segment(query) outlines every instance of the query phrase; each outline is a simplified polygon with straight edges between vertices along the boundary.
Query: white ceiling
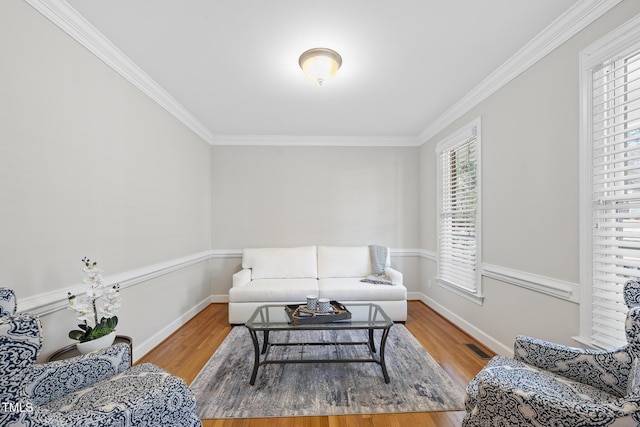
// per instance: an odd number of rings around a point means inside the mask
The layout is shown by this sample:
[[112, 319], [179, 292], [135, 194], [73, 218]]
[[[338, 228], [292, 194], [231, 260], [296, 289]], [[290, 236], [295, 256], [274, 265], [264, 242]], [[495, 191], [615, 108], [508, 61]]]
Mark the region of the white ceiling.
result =
[[[577, 0], [328, 0], [320, 2], [297, 0], [66, 0], [69, 4], [173, 97], [214, 136], [248, 136], [354, 137], [417, 138], [437, 119], [573, 5]], [[306, 79], [298, 65], [298, 56], [312, 47], [327, 47], [338, 51], [343, 58], [343, 65], [335, 79], [319, 87]]]

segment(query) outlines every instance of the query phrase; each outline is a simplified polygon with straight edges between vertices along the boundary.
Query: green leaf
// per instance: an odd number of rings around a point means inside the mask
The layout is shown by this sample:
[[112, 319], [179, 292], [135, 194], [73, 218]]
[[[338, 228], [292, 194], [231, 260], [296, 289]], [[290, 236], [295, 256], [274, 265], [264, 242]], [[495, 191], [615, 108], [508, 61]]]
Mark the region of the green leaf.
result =
[[85, 333], [83, 331], [77, 330], [71, 330], [68, 335], [70, 339], [82, 341], [83, 338]]
[[116, 328], [118, 321], [117, 315], [112, 317], [107, 319], [107, 325], [110, 329], [114, 330]]

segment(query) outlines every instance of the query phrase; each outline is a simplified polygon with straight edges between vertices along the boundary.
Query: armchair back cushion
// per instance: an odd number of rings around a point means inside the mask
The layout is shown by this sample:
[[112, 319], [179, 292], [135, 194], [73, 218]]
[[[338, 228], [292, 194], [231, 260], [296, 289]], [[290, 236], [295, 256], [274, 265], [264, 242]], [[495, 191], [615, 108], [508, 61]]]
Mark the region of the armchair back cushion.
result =
[[[128, 369], [131, 365], [131, 356], [129, 344], [119, 343], [92, 354], [77, 357], [75, 363], [71, 364], [66, 361], [60, 361], [43, 364], [34, 364], [29, 371], [29, 377], [25, 387], [26, 392], [31, 401], [37, 405], [42, 405], [77, 391], [91, 387], [97, 382], [106, 380]], [[61, 383], [60, 378], [67, 378], [68, 380]]]
[[316, 246], [307, 246], [305, 247], [283, 248], [253, 248], [244, 250], [243, 255], [242, 267], [252, 269], [252, 279], [273, 279], [296, 278], [317, 278], [317, 267]]
[[195, 398], [184, 381], [153, 365], [143, 364], [130, 368], [131, 354], [129, 345], [121, 343], [93, 353], [43, 364], [35, 363], [42, 346], [42, 328], [38, 317], [30, 314], [0, 315], [0, 413], [0, 426], [27, 427], [63, 426], [68, 427], [103, 426], [166, 426], [199, 427], [201, 423], [196, 412]]
[[468, 385], [465, 404], [467, 413], [463, 421], [463, 427], [482, 427], [492, 425], [527, 426], [549, 426], [553, 425], [574, 426], [640, 426], [640, 305], [640, 283], [630, 279], [624, 286], [625, 301], [629, 309], [625, 324], [627, 344], [612, 350], [594, 350], [570, 347], [555, 343], [523, 336], [517, 338], [514, 348], [515, 360], [496, 355]]
[[0, 288], [0, 316], [11, 315], [15, 314], [17, 309], [17, 302], [14, 291], [8, 288]]
[[640, 282], [634, 280], [630, 280], [625, 283], [623, 292], [625, 303], [629, 309], [630, 308], [640, 306]]
[[[631, 305], [631, 307], [627, 315], [625, 326], [625, 331], [629, 349], [633, 359], [631, 366], [631, 371], [628, 378], [627, 385], [627, 394], [629, 394], [640, 391], [640, 306]], [[629, 298], [626, 303], [630, 304]]]
[[514, 345], [514, 358], [538, 369], [553, 373], [575, 381], [583, 383], [619, 397], [625, 396], [627, 391], [632, 358], [631, 352], [627, 346], [622, 347], [614, 351], [604, 352], [597, 350], [583, 349], [579, 350], [559, 344], [526, 336], [517, 336]]
[[354, 247], [322, 246], [318, 246], [318, 278], [362, 278], [371, 275], [373, 271], [370, 250], [368, 246]]

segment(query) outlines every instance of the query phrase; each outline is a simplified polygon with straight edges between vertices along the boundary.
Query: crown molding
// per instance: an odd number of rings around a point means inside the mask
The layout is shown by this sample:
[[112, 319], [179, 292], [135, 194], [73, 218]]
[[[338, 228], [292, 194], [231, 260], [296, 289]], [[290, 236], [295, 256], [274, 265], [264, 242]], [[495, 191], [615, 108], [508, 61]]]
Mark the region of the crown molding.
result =
[[398, 146], [419, 146], [418, 137], [396, 136], [383, 137], [375, 136], [304, 136], [282, 135], [214, 135], [198, 120], [175, 99], [64, 0], [24, 0], [35, 9], [149, 97], [195, 133], [211, 145], [270, 145], [293, 146]]
[[210, 131], [175, 99], [112, 43], [64, 0], [24, 0], [31, 6], [79, 43], [159, 105], [199, 136], [207, 142], [211, 144], [214, 138]]
[[421, 145], [417, 137], [396, 136], [383, 137], [379, 136], [330, 136], [290, 135], [220, 135], [213, 138], [212, 145], [253, 146], [340, 146], [363, 147], [415, 147]]
[[576, 2], [572, 7], [548, 26], [515, 54], [471, 91], [439, 117], [419, 135], [420, 146], [481, 102], [497, 91], [505, 85], [579, 32], [621, 2], [623, 0], [586, 0]]
[[64, 0], [24, 0], [30, 5], [136, 87], [208, 143], [212, 145], [267, 145], [338, 146], [419, 146], [492, 94], [619, 3], [623, 0], [585, 0], [577, 2], [557, 19], [458, 102], [450, 108], [419, 135], [414, 137], [400, 136], [381, 137], [347, 136], [237, 135], [214, 135], [196, 118]]

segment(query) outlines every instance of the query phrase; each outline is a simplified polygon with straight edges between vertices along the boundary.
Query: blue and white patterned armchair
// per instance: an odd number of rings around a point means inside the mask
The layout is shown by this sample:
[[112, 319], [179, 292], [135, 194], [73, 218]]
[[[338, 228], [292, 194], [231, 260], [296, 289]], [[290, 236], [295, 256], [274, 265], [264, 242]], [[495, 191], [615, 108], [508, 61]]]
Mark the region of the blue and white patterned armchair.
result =
[[494, 357], [468, 385], [465, 404], [467, 412], [463, 422], [464, 427], [480, 426], [484, 427], [495, 426], [640, 426], [640, 282], [628, 281], [624, 287], [625, 301], [629, 308], [625, 326], [628, 344], [612, 351], [600, 351], [569, 347], [523, 336], [516, 337], [514, 359], [498, 356]]
[[97, 352], [59, 361], [42, 364], [34, 363], [42, 345], [41, 325], [38, 317], [27, 314], [15, 314], [16, 306], [15, 296], [12, 290], [0, 287], [0, 426], [202, 426], [196, 414], [195, 399], [184, 381], [151, 364], [143, 364], [131, 367], [131, 355], [129, 345], [120, 343]]

